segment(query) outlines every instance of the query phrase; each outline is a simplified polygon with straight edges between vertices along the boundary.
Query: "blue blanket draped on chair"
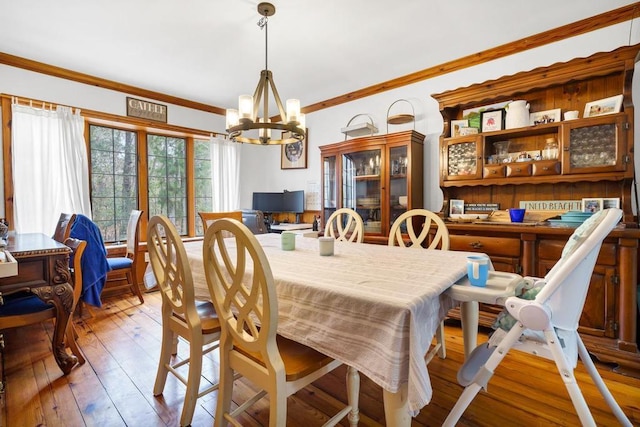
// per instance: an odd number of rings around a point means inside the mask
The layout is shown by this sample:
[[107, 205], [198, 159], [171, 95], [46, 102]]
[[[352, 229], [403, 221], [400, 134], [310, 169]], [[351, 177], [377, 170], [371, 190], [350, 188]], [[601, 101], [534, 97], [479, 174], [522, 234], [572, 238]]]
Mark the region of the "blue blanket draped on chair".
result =
[[75, 221], [72, 226], [70, 237], [85, 240], [87, 244], [82, 261], [82, 266], [83, 288], [81, 299], [86, 303], [93, 305], [97, 307], [101, 307], [101, 303], [100, 294], [106, 282], [107, 274], [111, 269], [107, 261], [107, 252], [99, 229], [96, 224], [87, 217], [81, 214], [78, 214]]

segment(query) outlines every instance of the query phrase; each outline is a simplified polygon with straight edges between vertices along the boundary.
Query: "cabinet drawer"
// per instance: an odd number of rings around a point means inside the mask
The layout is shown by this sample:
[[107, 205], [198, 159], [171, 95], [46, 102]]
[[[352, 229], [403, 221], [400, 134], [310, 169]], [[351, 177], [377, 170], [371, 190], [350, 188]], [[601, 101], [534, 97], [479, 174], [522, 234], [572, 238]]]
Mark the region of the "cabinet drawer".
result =
[[519, 239], [495, 237], [456, 235], [450, 235], [450, 249], [453, 250], [479, 252], [483, 252], [490, 256], [498, 256], [519, 257], [521, 252]]
[[506, 177], [516, 177], [531, 176], [532, 165], [529, 163], [525, 163], [524, 162], [520, 163], [506, 164]]
[[505, 175], [505, 166], [503, 165], [487, 165], [485, 166], [484, 167], [483, 174], [484, 178], [495, 178], [504, 177]]
[[549, 161], [540, 161], [533, 163], [532, 168], [532, 175], [536, 176], [555, 175], [560, 173], [561, 167], [560, 162], [555, 160], [551, 160]]
[[[561, 256], [566, 242], [558, 240], [540, 240], [538, 247], [538, 258], [542, 260], [550, 260], [555, 263]], [[604, 242], [601, 247], [596, 263], [599, 265], [606, 265], [615, 266], [617, 262], [617, 246], [616, 244]]]

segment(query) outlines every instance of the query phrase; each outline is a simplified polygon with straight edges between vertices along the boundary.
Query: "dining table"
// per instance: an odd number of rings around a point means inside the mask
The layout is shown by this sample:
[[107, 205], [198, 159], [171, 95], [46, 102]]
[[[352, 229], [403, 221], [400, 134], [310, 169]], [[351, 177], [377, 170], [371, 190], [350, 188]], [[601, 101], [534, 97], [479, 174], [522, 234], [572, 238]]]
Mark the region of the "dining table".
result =
[[[467, 275], [467, 252], [418, 249], [372, 244], [335, 241], [333, 256], [320, 256], [318, 239], [296, 236], [294, 250], [282, 250], [281, 235], [268, 233], [255, 236], [268, 258], [277, 289], [278, 301], [278, 334], [309, 346], [354, 368], [371, 379], [383, 389], [386, 424], [390, 426], [409, 426], [412, 418], [430, 401], [433, 392], [426, 363], [424, 359], [436, 331], [449, 309], [458, 304], [443, 292]], [[194, 281], [196, 299], [211, 300], [203, 267], [203, 241], [189, 241], [185, 246]], [[235, 251], [235, 240], [228, 237], [226, 244], [231, 254]]]

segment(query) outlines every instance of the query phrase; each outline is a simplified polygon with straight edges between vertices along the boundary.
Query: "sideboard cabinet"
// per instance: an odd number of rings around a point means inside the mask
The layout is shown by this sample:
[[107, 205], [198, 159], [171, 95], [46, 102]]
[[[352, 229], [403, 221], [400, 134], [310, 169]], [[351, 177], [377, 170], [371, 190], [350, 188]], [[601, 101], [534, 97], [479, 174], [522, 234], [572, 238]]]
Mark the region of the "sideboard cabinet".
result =
[[[640, 230], [632, 209], [632, 187], [634, 176], [634, 111], [631, 95], [631, 85], [636, 57], [640, 44], [573, 60], [434, 95], [444, 120], [444, 131], [440, 138], [440, 184], [445, 200], [442, 216], [448, 221], [452, 249], [488, 253], [496, 269], [532, 276], [544, 276], [560, 257], [561, 251], [574, 228], [543, 221], [537, 224], [485, 223], [468, 223], [448, 218], [448, 201], [456, 199], [468, 204], [498, 206], [501, 210], [518, 207], [521, 201], [580, 201], [584, 198], [617, 198], [624, 213], [622, 223], [608, 236], [601, 249], [580, 322], [580, 332], [590, 352], [603, 361], [617, 363], [619, 367], [640, 373], [640, 354], [638, 350], [637, 270]], [[459, 136], [452, 132], [455, 122], [469, 117], [469, 111], [504, 105], [513, 100], [525, 100], [532, 113], [549, 111], [553, 119], [507, 130], [499, 123], [494, 130]], [[622, 95], [621, 109], [583, 117], [587, 104]], [[489, 326], [501, 308], [482, 305], [480, 323]], [[580, 119], [562, 120], [562, 112], [579, 110]]]
[[399, 215], [407, 210], [423, 207], [423, 147], [424, 135], [413, 130], [388, 134], [357, 138], [320, 147], [322, 164], [322, 199], [321, 224], [324, 225], [329, 217], [336, 209], [346, 207], [356, 210], [364, 220], [365, 242], [386, 244], [390, 227], [393, 222]]

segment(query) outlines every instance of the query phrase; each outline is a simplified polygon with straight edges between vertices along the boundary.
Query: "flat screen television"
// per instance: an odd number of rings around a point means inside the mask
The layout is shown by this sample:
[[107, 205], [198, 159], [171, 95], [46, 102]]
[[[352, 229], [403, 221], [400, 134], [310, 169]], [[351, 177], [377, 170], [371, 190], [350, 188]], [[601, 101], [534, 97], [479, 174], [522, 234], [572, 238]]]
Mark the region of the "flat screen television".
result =
[[295, 213], [300, 214], [304, 212], [304, 193], [303, 189], [298, 191], [287, 191], [279, 193], [273, 192], [254, 192], [253, 194], [252, 209], [261, 211], [265, 213]]

